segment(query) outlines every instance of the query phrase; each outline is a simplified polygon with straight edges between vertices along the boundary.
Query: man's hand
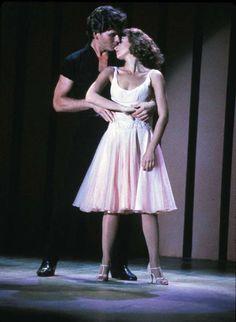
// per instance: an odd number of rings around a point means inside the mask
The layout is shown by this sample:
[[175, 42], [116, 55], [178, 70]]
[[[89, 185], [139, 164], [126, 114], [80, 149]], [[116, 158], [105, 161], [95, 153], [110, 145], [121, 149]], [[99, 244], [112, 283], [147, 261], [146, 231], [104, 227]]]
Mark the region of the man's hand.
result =
[[112, 111], [99, 107], [93, 107], [94, 111], [102, 117], [105, 121], [109, 122], [113, 122], [114, 120], [114, 116]]
[[131, 117], [137, 118], [144, 122], [149, 120], [150, 117], [153, 113], [155, 109], [153, 108], [157, 106], [156, 105], [155, 101], [151, 100], [153, 101], [146, 102], [142, 102], [138, 104], [134, 105], [132, 105], [136, 110], [135, 112], [131, 114], [133, 116]]

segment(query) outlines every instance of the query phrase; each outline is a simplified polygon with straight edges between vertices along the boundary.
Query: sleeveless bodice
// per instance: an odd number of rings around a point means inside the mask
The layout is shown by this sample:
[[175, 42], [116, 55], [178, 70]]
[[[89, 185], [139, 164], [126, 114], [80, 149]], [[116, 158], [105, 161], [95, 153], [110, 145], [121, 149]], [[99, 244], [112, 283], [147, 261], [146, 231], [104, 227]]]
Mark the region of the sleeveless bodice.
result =
[[132, 117], [131, 115], [125, 112], [126, 107], [132, 104], [145, 101], [148, 99], [150, 88], [150, 71], [146, 79], [142, 84], [131, 90], [122, 89], [117, 82], [117, 69], [115, 71], [111, 86], [111, 94], [113, 100], [125, 105], [124, 112], [115, 112], [115, 118], [113, 122], [109, 122], [108, 127], [101, 139], [91, 163], [73, 204], [84, 212], [104, 212], [114, 214], [142, 213], [149, 214], [168, 212], [176, 209], [175, 201], [172, 192], [160, 145], [155, 148], [155, 167], [150, 171], [144, 171], [142, 164], [143, 157], [146, 152], [153, 137], [153, 133], [150, 122], [144, 122]]
[[[112, 79], [110, 92], [111, 94], [111, 99], [115, 102], [120, 104], [124, 106], [130, 107], [131, 105], [136, 104], [143, 102], [148, 101], [150, 97], [150, 74], [152, 70], [149, 71], [146, 77], [145, 81], [138, 86], [133, 89], [129, 90], [124, 89], [120, 87], [117, 80], [117, 76], [118, 68], [114, 66], [114, 74]], [[138, 126], [151, 128], [150, 127], [152, 119], [150, 118], [149, 122], [144, 122], [137, 119], [133, 119], [131, 115], [125, 113], [125, 108], [123, 112], [115, 112], [115, 123], [120, 126], [125, 127], [129, 127]]]
[[149, 72], [146, 77], [145, 81], [141, 84], [133, 89], [129, 90], [124, 89], [120, 87], [117, 80], [117, 76], [118, 68], [114, 66], [114, 75], [111, 84], [111, 99], [116, 102], [122, 105], [129, 106], [136, 103], [147, 101], [150, 95], [150, 87], [149, 89], [150, 81], [150, 77], [151, 69]]

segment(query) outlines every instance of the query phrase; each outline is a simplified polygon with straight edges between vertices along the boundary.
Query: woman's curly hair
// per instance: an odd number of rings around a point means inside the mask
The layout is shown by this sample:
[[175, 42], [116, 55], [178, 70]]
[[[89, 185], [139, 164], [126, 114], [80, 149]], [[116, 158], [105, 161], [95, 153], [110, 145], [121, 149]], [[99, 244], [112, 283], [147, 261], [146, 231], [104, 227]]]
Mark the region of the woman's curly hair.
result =
[[130, 49], [129, 48], [131, 54], [138, 58], [143, 65], [148, 68], [153, 68], [160, 69], [161, 65], [164, 61], [164, 56], [161, 52], [160, 49], [154, 41], [145, 33], [141, 30], [137, 28], [127, 28], [123, 30], [123, 35], [128, 37], [129, 43], [131, 44]]

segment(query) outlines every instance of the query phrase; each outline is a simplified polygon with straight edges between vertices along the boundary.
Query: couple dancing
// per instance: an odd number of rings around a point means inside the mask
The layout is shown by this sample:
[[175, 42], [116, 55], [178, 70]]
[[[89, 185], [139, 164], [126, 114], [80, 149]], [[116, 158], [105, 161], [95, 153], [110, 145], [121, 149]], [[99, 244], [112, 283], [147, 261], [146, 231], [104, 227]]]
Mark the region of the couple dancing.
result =
[[[110, 273], [113, 278], [134, 281], [138, 279], [128, 268], [127, 250], [130, 213], [141, 213], [143, 230], [148, 249], [151, 278], [153, 282], [166, 285], [169, 281], [163, 276], [160, 266], [158, 235], [158, 214], [173, 211], [176, 207], [159, 143], [163, 135], [168, 119], [168, 110], [163, 76], [159, 70], [164, 58], [155, 42], [142, 31], [136, 28], [124, 29], [128, 19], [124, 12], [111, 6], [99, 6], [91, 13], [87, 20], [87, 33], [89, 41], [85, 47], [69, 55], [65, 59], [53, 96], [53, 104], [55, 112], [80, 112], [75, 138], [75, 146], [70, 153], [64, 154], [68, 163], [65, 178], [62, 184], [57, 186], [55, 208], [52, 213], [42, 263], [37, 272], [38, 277], [54, 276], [61, 251], [65, 243], [65, 236], [68, 232], [74, 213], [70, 203], [74, 200], [73, 205], [84, 212], [104, 212], [102, 227], [102, 245], [103, 255], [98, 280], [107, 281]], [[152, 128], [152, 119], [153, 109], [157, 110], [158, 117], [154, 130]], [[81, 172], [87, 172], [87, 162], [94, 157], [81, 185]], [[89, 155], [88, 145], [97, 148], [95, 155]], [[105, 133], [103, 120], [110, 122]], [[77, 93], [77, 98], [71, 96], [70, 92]], [[102, 118], [94, 118], [94, 111]], [[110, 82], [110, 93], [105, 92]], [[116, 57], [112, 54], [115, 48]]]
[[[102, 249], [103, 253], [98, 280], [107, 282], [109, 275], [112, 249], [119, 223], [120, 216], [126, 216], [130, 213], [140, 213], [142, 218], [142, 227], [148, 251], [151, 279], [153, 283], [167, 285], [168, 281], [163, 275], [160, 265], [158, 238], [158, 221], [157, 214], [168, 212], [176, 209], [176, 207], [164, 161], [161, 149], [159, 144], [168, 121], [168, 110], [163, 76], [159, 70], [160, 64], [164, 61], [159, 49], [152, 39], [140, 29], [134, 28], [128, 28], [123, 31], [120, 42], [115, 48], [117, 58], [125, 62], [124, 67], [109, 66], [103, 70], [88, 90], [86, 96], [87, 101], [96, 105], [96, 109], [100, 108], [114, 111], [114, 120], [109, 125], [98, 146], [93, 159], [72, 205], [80, 208], [84, 212], [104, 212], [102, 227]], [[153, 98], [156, 102], [158, 118], [153, 131], [151, 117], [146, 121], [142, 121], [130, 115], [135, 111], [135, 106], [146, 102]], [[111, 85], [110, 90], [111, 100], [102, 96], [101, 92], [110, 81]]]

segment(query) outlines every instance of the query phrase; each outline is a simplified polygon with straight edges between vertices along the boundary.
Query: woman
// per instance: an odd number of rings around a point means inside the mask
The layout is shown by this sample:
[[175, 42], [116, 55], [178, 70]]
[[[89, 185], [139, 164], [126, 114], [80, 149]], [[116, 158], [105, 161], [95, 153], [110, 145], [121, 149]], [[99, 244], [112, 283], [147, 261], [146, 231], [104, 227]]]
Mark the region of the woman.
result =
[[[158, 70], [163, 60], [163, 56], [154, 41], [139, 28], [125, 29], [120, 44], [115, 48], [118, 59], [126, 61], [122, 68], [112, 67], [107, 67], [98, 77], [88, 90], [86, 100], [90, 101], [103, 108], [114, 111], [114, 121], [110, 123], [99, 144], [92, 162], [77, 195], [73, 205], [85, 212], [104, 212], [102, 231], [102, 245], [103, 255], [98, 280], [107, 281], [109, 275], [111, 252], [118, 226], [119, 214], [140, 213], [142, 217], [142, 226], [148, 250], [151, 277], [151, 281], [158, 284], [167, 285], [168, 281], [163, 275], [160, 266], [158, 238], [158, 221], [157, 214], [168, 212], [177, 209], [175, 203], [160, 145], [159, 145], [168, 121], [168, 109], [163, 74]], [[158, 117], [154, 130], [152, 130], [152, 118], [145, 122], [131, 117], [135, 106], [141, 103], [145, 105], [154, 97], [156, 101]], [[111, 82], [111, 100], [106, 99], [100, 94], [109, 81]]]

